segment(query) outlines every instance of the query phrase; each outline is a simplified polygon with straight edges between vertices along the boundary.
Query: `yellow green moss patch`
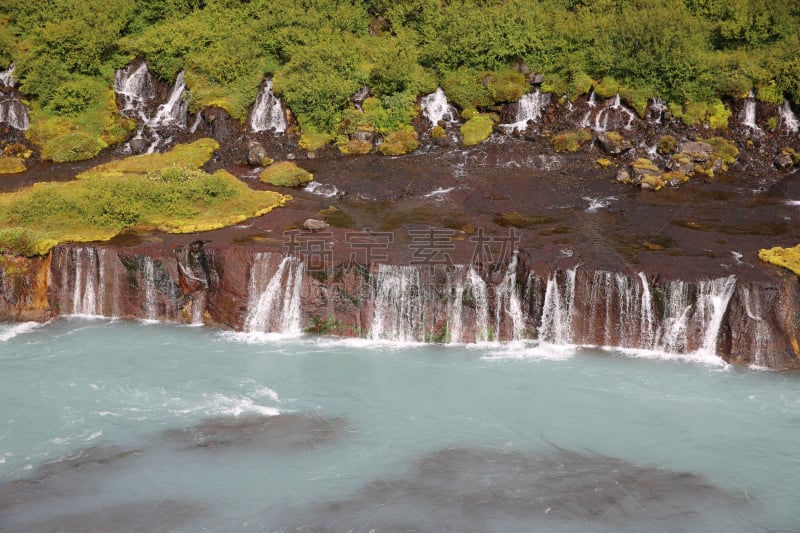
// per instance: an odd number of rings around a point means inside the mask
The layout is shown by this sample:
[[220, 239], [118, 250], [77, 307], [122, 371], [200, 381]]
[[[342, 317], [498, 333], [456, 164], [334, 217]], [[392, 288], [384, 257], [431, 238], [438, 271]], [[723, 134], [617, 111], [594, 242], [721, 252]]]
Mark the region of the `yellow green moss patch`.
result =
[[370, 153], [372, 149], [372, 143], [368, 141], [351, 140], [349, 141], [340, 143], [337, 145], [341, 153], [348, 155], [361, 155]]
[[196, 169], [170, 167], [162, 173], [112, 175], [108, 176], [99, 175], [93, 179], [59, 183], [40, 183], [13, 193], [0, 194], [0, 250], [26, 256], [47, 254], [52, 247], [64, 242], [86, 242], [108, 240], [129, 228], [152, 229], [175, 233], [182, 233], [211, 230], [238, 223], [247, 218], [264, 214], [276, 207], [284, 205], [291, 197], [272, 192], [252, 190], [234, 176], [224, 171], [209, 174]]
[[143, 174], [171, 167], [179, 167], [189, 169], [198, 169], [208, 162], [213, 154], [219, 147], [219, 143], [215, 139], [206, 138], [187, 144], [177, 145], [165, 153], [146, 154], [133, 156], [99, 165], [77, 175], [76, 179], [90, 179], [105, 176], [109, 177], [114, 176], [120, 177], [126, 174]]
[[309, 182], [313, 180], [313, 175], [307, 171], [288, 161], [275, 163], [264, 170], [259, 175], [259, 180], [265, 183], [276, 186], [285, 187], [295, 187]]
[[798, 245], [790, 248], [774, 247], [770, 249], [761, 249], [759, 252], [759, 257], [761, 260], [774, 265], [783, 267], [788, 269], [794, 273], [800, 276], [800, 243]]
[[18, 173], [26, 171], [26, 167], [23, 160], [16, 157], [0, 156], [0, 175]]
[[379, 151], [385, 155], [392, 156], [402, 155], [411, 152], [419, 147], [419, 144], [416, 131], [409, 126], [404, 129], [393, 132], [389, 134], [384, 138], [384, 142], [379, 146]]
[[585, 130], [581, 129], [579, 130], [569, 131], [554, 136], [551, 140], [553, 148], [558, 152], [575, 152], [592, 139], [591, 134]]
[[491, 135], [494, 122], [491, 115], [485, 114], [476, 114], [463, 125], [460, 129], [462, 136], [463, 144], [469, 146], [478, 144], [486, 139]]
[[631, 164], [631, 167], [637, 169], [655, 172], [660, 172], [660, 170], [653, 162], [646, 158], [639, 158]]
[[323, 133], [309, 132], [303, 132], [299, 141], [299, 146], [308, 151], [316, 151], [326, 146], [331, 140], [331, 136]]

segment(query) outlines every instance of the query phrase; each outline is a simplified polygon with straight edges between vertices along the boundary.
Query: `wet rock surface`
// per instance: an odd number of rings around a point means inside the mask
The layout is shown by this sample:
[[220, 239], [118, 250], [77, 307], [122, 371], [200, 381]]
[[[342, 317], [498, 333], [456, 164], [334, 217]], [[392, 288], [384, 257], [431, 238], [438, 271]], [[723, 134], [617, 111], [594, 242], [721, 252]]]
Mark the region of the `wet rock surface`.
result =
[[594, 454], [557, 450], [542, 455], [467, 448], [448, 448], [429, 454], [415, 462], [406, 475], [371, 482], [350, 497], [305, 508], [287, 510], [278, 531], [343, 531], [418, 532], [451, 531], [469, 532], [559, 530], [632, 531], [667, 529], [671, 531], [695, 531], [712, 525], [708, 512], [740, 511], [753, 503], [743, 496], [720, 489], [700, 476], [637, 465], [621, 460]]
[[207, 419], [196, 425], [188, 428], [166, 430], [160, 437], [162, 446], [184, 450], [215, 450], [238, 449], [290, 451], [318, 448], [341, 436], [348, 428], [347, 422], [340, 418], [324, 418], [311, 415], [283, 414], [275, 416], [265, 416], [249, 415], [239, 417]]

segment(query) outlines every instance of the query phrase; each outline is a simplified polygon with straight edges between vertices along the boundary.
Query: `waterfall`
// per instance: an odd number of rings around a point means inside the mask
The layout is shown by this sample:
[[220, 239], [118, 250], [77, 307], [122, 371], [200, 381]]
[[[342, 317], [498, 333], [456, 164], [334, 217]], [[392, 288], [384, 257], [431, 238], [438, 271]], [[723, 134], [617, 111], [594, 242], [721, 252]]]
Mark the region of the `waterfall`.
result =
[[583, 117], [580, 123], [581, 128], [591, 127], [594, 131], [603, 132], [619, 129], [632, 129], [635, 113], [623, 105], [619, 93], [617, 93], [612, 101], [596, 111], [597, 104], [592, 99], [596, 93], [592, 92], [588, 104], [590, 108]]
[[590, 92], [589, 98], [587, 102], [587, 105], [591, 108], [597, 107], [596, 106], [597, 102], [596, 101], [596, 94], [593, 88]]
[[641, 306], [642, 310], [640, 320], [640, 344], [643, 346], [651, 347], [655, 340], [655, 322], [653, 312], [653, 301], [649, 283], [646, 276], [643, 272], [639, 272], [638, 276], [641, 282], [642, 292]]
[[664, 112], [669, 109], [666, 101], [662, 100], [658, 98], [653, 98], [650, 107], [651, 110], [655, 111], [654, 115], [654, 120], [657, 124], [663, 122]]
[[15, 64], [11, 63], [8, 68], [4, 71], [0, 71], [0, 85], [8, 88], [12, 88], [16, 85], [13, 78], [13, 74], [15, 70]]
[[[108, 314], [106, 310], [106, 271], [109, 267], [107, 259], [107, 250], [89, 247], [65, 248], [61, 260], [61, 291], [58, 304], [62, 307], [63, 312], [74, 315], [89, 316], [104, 316]], [[114, 277], [112, 299], [116, 294], [116, 277]]]
[[517, 105], [517, 111], [514, 123], [500, 125], [509, 132], [513, 131], [514, 129], [523, 130], [527, 129], [530, 120], [535, 123], [540, 120], [549, 101], [549, 95], [543, 94], [537, 89], [533, 92], [522, 95]]
[[122, 69], [116, 71], [114, 89], [117, 94], [121, 96], [124, 103], [122, 113], [128, 117], [135, 118], [139, 121], [139, 128], [133, 140], [128, 145], [129, 149], [136, 140], [143, 145], [142, 149], [151, 154], [162, 145], [170, 141], [162, 136], [164, 130], [171, 128], [186, 128], [188, 105], [184, 100], [185, 87], [185, 79], [183, 70], [178, 74], [166, 102], [162, 103], [151, 116], [149, 113], [156, 95], [153, 78], [148, 69], [146, 63], [142, 62], [135, 69], [133, 63]]
[[[458, 265], [450, 276], [448, 287], [447, 320], [448, 338], [449, 343], [484, 342], [489, 340], [489, 303], [487, 286], [485, 282], [475, 270], [473, 266]], [[465, 335], [466, 323], [474, 324], [474, 336], [470, 339]], [[472, 316], [464, 316], [465, 306], [471, 310]]]
[[124, 103], [123, 112], [135, 112], [135, 116], [143, 121], [147, 119], [146, 114], [146, 109], [148, 102], [155, 98], [155, 91], [151, 74], [150, 74], [146, 63], [142, 62], [137, 68], [133, 69], [133, 63], [127, 67], [116, 71], [114, 85], [114, 91], [123, 98]]
[[376, 278], [374, 312], [369, 337], [374, 340], [389, 340], [403, 342], [424, 341], [425, 337], [426, 312], [429, 308], [426, 301], [426, 292], [420, 286], [420, 269], [415, 266], [401, 266], [380, 264]]
[[543, 306], [539, 339], [556, 344], [567, 344], [572, 342], [572, 323], [575, 286], [577, 267], [567, 271], [561, 287], [558, 280], [558, 272], [553, 272], [548, 278]]
[[772, 336], [771, 329], [768, 322], [763, 316], [764, 310], [761, 302], [758, 298], [753, 296], [752, 291], [750, 287], [744, 287], [742, 291], [744, 298], [744, 305], [746, 314], [749, 320], [755, 322], [755, 329], [749, 337], [750, 342], [748, 347], [755, 365], [759, 367], [768, 367], [767, 356], [768, 358], [769, 341]]
[[300, 308], [303, 272], [303, 262], [292, 256], [282, 257], [277, 267], [275, 264], [279, 255], [267, 253], [257, 253], [250, 271], [247, 312], [244, 324], [244, 330], [251, 333], [260, 332], [274, 332], [292, 334], [302, 333], [301, 312]]
[[501, 329], [501, 321], [504, 314], [508, 316], [511, 320], [512, 330], [511, 340], [520, 340], [523, 338], [526, 322], [521, 299], [517, 290], [517, 274], [518, 252], [514, 251], [513, 257], [508, 266], [501, 282], [496, 291], [495, 308], [495, 330], [499, 336]]
[[448, 102], [445, 93], [440, 87], [435, 92], [421, 98], [420, 103], [423, 116], [431, 123], [432, 127], [438, 125], [442, 121], [449, 123], [457, 122], [458, 115], [456, 111]]
[[155, 276], [155, 267], [153, 259], [146, 255], [143, 259], [142, 283], [144, 283], [145, 293], [144, 307], [145, 315], [145, 319], [149, 321], [155, 321], [158, 319], [156, 298], [157, 292]]
[[28, 129], [29, 125], [29, 117], [27, 107], [18, 99], [14, 97], [9, 97], [0, 101], [0, 123], [6, 123], [18, 130], [24, 131]]
[[287, 128], [287, 123], [281, 100], [276, 97], [272, 91], [273, 84], [272, 80], [266, 80], [259, 93], [252, 109], [249, 121], [251, 131], [258, 132], [272, 130], [277, 134], [284, 133]]
[[792, 110], [788, 100], [784, 98], [784, 103], [779, 109], [779, 111], [781, 122], [789, 132], [796, 133], [800, 130], [800, 122]]
[[756, 122], [756, 116], [757, 106], [753, 91], [751, 90], [745, 102], [741, 120], [743, 125], [750, 128], [755, 132], [761, 132]]
[[727, 310], [736, 285], [736, 276], [712, 280], [705, 280], [700, 283], [697, 305], [698, 312], [704, 333], [702, 345], [699, 350], [700, 353], [715, 355], [720, 328]]

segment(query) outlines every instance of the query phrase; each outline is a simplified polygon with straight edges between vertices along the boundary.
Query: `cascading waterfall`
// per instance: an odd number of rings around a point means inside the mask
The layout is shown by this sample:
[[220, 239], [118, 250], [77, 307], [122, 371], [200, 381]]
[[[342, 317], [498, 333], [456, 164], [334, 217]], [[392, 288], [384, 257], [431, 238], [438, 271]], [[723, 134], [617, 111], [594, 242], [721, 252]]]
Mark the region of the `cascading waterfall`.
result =
[[443, 120], [445, 124], [457, 122], [458, 115], [456, 110], [449, 104], [445, 94], [441, 88], [437, 88], [435, 92], [421, 98], [420, 103], [423, 116], [431, 123], [432, 127], [439, 125]]
[[588, 99], [587, 104], [590, 108], [594, 108], [597, 104], [596, 99], [596, 94], [593, 88], [590, 92], [589, 98]]
[[655, 111], [654, 116], [654, 120], [657, 124], [663, 122], [664, 113], [669, 109], [667, 102], [658, 98], [653, 98], [649, 108]]
[[646, 277], [641, 273], [635, 279], [620, 273], [604, 271], [594, 271], [589, 301], [588, 342], [609, 346], [616, 346], [628, 348], [641, 347], [650, 348], [654, 333], [652, 299]]
[[556, 344], [568, 344], [573, 342], [572, 333], [572, 325], [576, 276], [577, 268], [566, 270], [563, 282], [559, 285], [558, 272], [553, 272], [548, 278], [543, 306], [539, 339]]
[[755, 330], [748, 336], [751, 342], [749, 344], [749, 352], [752, 356], [755, 365], [761, 367], [768, 367], [767, 359], [771, 330], [767, 321], [764, 317], [765, 308], [763, 310], [761, 301], [753, 295], [750, 287], [744, 287], [742, 291], [744, 298], [744, 305], [746, 314], [749, 320], [755, 323]]
[[249, 123], [251, 131], [256, 132], [271, 130], [275, 133], [280, 134], [285, 132], [287, 128], [286, 118], [281, 101], [272, 93], [273, 80], [266, 80], [263, 85], [259, 93], [250, 115]]
[[662, 320], [656, 336], [656, 341], [653, 347], [665, 352], [676, 353], [684, 353], [688, 345], [688, 324], [693, 305], [690, 301], [690, 284], [679, 280], [667, 282], [664, 291], [664, 306]]
[[534, 124], [540, 120], [549, 101], [549, 95], [543, 94], [538, 89], [533, 92], [523, 95], [520, 99], [517, 105], [517, 111], [514, 123], [500, 125], [509, 132], [516, 130], [526, 130], [531, 120]]
[[301, 297], [303, 270], [303, 263], [295, 257], [291, 256], [282, 257], [277, 265], [279, 254], [257, 253], [250, 272], [247, 313], [244, 324], [244, 331], [252, 333], [265, 333], [272, 332], [290, 334], [300, 334], [302, 330], [300, 302]]
[[152, 153], [161, 146], [168, 143], [169, 139], [163, 139], [163, 131], [172, 128], [186, 128], [188, 105], [183, 98], [186, 88], [183, 70], [178, 75], [166, 101], [158, 107], [151, 117], [149, 111], [156, 95], [152, 76], [145, 63], [141, 63], [135, 69], [132, 64], [116, 72], [114, 86], [115, 92], [121, 96], [124, 103], [122, 113], [139, 121], [139, 128], [135, 137], [128, 146], [132, 145], [133, 141], [140, 141], [145, 143], [147, 153]]
[[[635, 115], [635, 113], [622, 104], [620, 95], [617, 93], [612, 101], [598, 110], [595, 110], [596, 105], [590, 105], [590, 109], [584, 116], [581, 121], [580, 126], [584, 128], [591, 127], [594, 131], [603, 132], [610, 130], [623, 128], [628, 130], [632, 128]], [[594, 115], [594, 120], [591, 119]]]
[[523, 304], [520, 298], [517, 288], [517, 276], [518, 252], [515, 251], [502, 280], [496, 290], [495, 309], [495, 331], [499, 333], [501, 330], [501, 320], [504, 315], [509, 317], [511, 321], [511, 340], [516, 341], [522, 339], [525, 331], [525, 315], [523, 309]]
[[144, 303], [145, 319], [149, 321], [155, 321], [158, 319], [156, 298], [157, 292], [155, 277], [155, 268], [154, 261], [150, 256], [145, 256], [143, 262], [142, 281], [144, 285]]
[[699, 349], [700, 353], [712, 355], [716, 354], [717, 343], [721, 326], [736, 285], [736, 279], [734, 275], [729, 277], [702, 281], [699, 286], [698, 300], [696, 306], [701, 324], [701, 331], [705, 331], [702, 344]]
[[643, 272], [639, 272], [638, 276], [641, 283], [642, 292], [641, 307], [642, 311], [640, 321], [640, 330], [641, 344], [648, 347], [653, 345], [655, 341], [655, 322], [653, 312], [653, 300], [649, 283], [646, 276]]
[[755, 132], [759, 132], [761, 131], [756, 122], [756, 116], [757, 106], [754, 93], [751, 90], [748, 97], [745, 101], [741, 121], [743, 125], [751, 129]]
[[[28, 108], [21, 101], [15, 91], [8, 93], [0, 91], [0, 123], [5, 123], [17, 130], [24, 131], [28, 129], [29, 125], [29, 115]], [[13, 75], [16, 66], [12, 63], [7, 70], [0, 72], [0, 87], [11, 89], [15, 86]]]
[[[486, 283], [475, 270], [473, 266], [457, 265], [451, 277], [448, 302], [447, 324], [450, 343], [478, 342], [484, 342], [489, 340], [489, 306], [488, 291]], [[474, 334], [470, 340], [465, 334], [465, 323], [474, 324]], [[470, 308], [472, 315], [465, 318], [464, 313], [464, 307]]]
[[787, 131], [794, 133], [800, 132], [800, 122], [794, 113], [788, 100], [784, 98], [784, 103], [779, 109], [781, 122]]
[[141, 62], [134, 70], [132, 62], [127, 68], [116, 70], [114, 85], [114, 91], [122, 97], [124, 103], [122, 111], [124, 115], [127, 113], [143, 121], [147, 121], [146, 111], [147, 105], [155, 96], [155, 91], [152, 77], [145, 62]]
[[374, 313], [368, 337], [374, 340], [389, 340], [403, 342], [425, 341], [427, 318], [426, 314], [430, 309], [427, 300], [427, 294], [420, 286], [420, 269], [415, 266], [401, 266], [381, 264], [375, 279], [375, 294]]

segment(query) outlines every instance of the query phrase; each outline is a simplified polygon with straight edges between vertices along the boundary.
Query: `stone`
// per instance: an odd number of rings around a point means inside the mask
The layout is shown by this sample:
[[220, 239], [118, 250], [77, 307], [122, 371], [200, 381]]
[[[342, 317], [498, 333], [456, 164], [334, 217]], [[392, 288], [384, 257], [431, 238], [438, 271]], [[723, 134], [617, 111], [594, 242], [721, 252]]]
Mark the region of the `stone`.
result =
[[542, 74], [538, 73], [532, 73], [528, 75], [528, 77], [529, 82], [533, 85], [540, 85], [544, 82], [544, 78]]
[[597, 141], [601, 148], [609, 155], [619, 155], [628, 151], [632, 148], [631, 143], [614, 132], [610, 132], [608, 133], [602, 133], [597, 137]]
[[324, 230], [330, 227], [330, 225], [323, 221], [316, 219], [308, 218], [310, 219], [305, 220], [303, 224], [303, 228], [310, 231], [319, 231]]
[[686, 142], [680, 144], [679, 152], [690, 158], [695, 162], [705, 162], [709, 160], [713, 151], [712, 146], [707, 143], [700, 141], [692, 141]]
[[145, 152], [148, 147], [148, 143], [145, 139], [141, 138], [135, 138], [130, 141], [129, 145], [132, 153], [137, 154], [141, 154]]
[[362, 142], [371, 142], [373, 137], [373, 131], [367, 131], [358, 129], [350, 136], [351, 140]]
[[625, 184], [631, 183], [631, 176], [627, 169], [622, 168], [624, 169], [619, 169], [619, 170], [616, 175], [616, 180], [621, 183], [627, 183]]
[[256, 141], [250, 141], [248, 144], [248, 150], [247, 161], [249, 165], [254, 166], [261, 166], [264, 159], [267, 158], [267, 152], [264, 146], [260, 143]]
[[793, 164], [791, 157], [785, 154], [781, 153], [776, 156], [773, 160], [773, 165], [777, 168], [781, 170], [786, 170], [792, 168]]

